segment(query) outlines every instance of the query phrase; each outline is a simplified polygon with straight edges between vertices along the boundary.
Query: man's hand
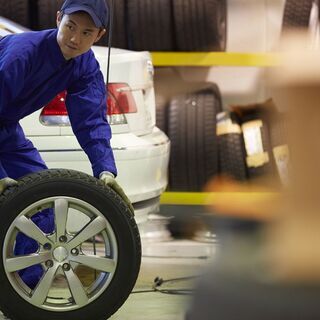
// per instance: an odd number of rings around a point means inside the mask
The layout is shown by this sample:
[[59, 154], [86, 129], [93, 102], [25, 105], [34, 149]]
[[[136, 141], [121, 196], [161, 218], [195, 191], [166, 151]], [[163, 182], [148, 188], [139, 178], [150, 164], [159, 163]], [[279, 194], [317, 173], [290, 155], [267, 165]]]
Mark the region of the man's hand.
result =
[[17, 181], [10, 178], [2, 178], [4, 179], [0, 179], [0, 194], [3, 193], [4, 190], [8, 187], [13, 186], [17, 184]]
[[124, 201], [127, 205], [134, 216], [134, 209], [132, 205], [132, 204], [127, 196], [124, 192], [123, 190], [117, 182], [112, 174], [112, 173], [107, 172], [103, 172], [100, 176], [100, 180], [104, 182], [105, 184], [106, 185], [113, 189]]

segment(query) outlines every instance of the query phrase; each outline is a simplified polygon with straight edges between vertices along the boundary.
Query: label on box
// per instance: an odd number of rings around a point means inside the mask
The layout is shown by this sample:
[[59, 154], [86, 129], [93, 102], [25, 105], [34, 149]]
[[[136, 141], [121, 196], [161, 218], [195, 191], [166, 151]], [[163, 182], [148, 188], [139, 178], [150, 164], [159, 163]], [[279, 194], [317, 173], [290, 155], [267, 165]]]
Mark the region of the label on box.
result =
[[240, 134], [242, 133], [240, 125], [236, 124], [235, 124], [230, 121], [231, 122], [226, 122], [218, 123], [217, 128], [217, 135], [219, 136], [229, 134]]
[[263, 152], [263, 153], [256, 154], [249, 156], [248, 155], [246, 159], [247, 167], [252, 168], [260, 167], [269, 162], [269, 156], [267, 152]]
[[261, 128], [263, 124], [261, 120], [257, 120], [255, 121], [251, 121], [246, 123], [242, 125], [242, 128], [247, 156], [250, 157], [257, 154], [259, 155], [264, 154], [264, 152], [261, 133]]

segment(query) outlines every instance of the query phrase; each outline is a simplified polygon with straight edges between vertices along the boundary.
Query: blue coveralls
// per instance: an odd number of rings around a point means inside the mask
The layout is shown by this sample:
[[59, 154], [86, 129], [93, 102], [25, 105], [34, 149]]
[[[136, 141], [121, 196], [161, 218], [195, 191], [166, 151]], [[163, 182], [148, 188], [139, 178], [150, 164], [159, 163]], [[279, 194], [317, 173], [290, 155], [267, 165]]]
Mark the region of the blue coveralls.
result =
[[[94, 176], [98, 177], [102, 171], [107, 171], [117, 174], [113, 153], [110, 145], [111, 129], [105, 117], [106, 111], [106, 90], [104, 80], [98, 63], [91, 50], [80, 56], [67, 61], [63, 56], [57, 41], [57, 29], [35, 32], [29, 32], [6, 36], [0, 40], [0, 178], [9, 177], [16, 179], [30, 173], [39, 171], [47, 168], [38, 151], [26, 137], [18, 121], [42, 107], [62, 91], [67, 90], [66, 105], [73, 130], [81, 146], [86, 153], [91, 163]], [[17, 238], [15, 249], [15, 255], [34, 253], [37, 249], [36, 242], [20, 233]], [[19, 275], [31, 288], [36, 285], [43, 273], [41, 265], [22, 270]], [[54, 218], [52, 212], [43, 212], [33, 216], [34, 222], [45, 232], [52, 232], [54, 228]]]

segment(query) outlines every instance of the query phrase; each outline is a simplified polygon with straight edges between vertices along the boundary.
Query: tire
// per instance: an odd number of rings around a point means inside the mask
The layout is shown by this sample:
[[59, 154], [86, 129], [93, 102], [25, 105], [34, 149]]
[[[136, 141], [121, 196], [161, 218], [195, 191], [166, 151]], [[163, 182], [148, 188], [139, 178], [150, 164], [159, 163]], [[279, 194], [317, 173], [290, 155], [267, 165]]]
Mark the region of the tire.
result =
[[168, 104], [165, 98], [166, 97], [164, 97], [160, 95], [156, 95], [156, 126], [161, 130], [167, 134], [168, 130]]
[[126, 49], [128, 48], [127, 41], [126, 21], [126, 17], [125, 0], [117, 0], [114, 5], [115, 11], [114, 16], [113, 35], [112, 46], [114, 47]]
[[216, 112], [217, 114], [223, 111], [223, 105], [221, 92], [219, 86], [215, 83], [210, 83], [208, 87], [203, 90], [205, 90], [209, 93], [210, 91], [215, 96], [216, 102], [215, 107], [216, 105]]
[[31, 27], [31, 23], [29, 5], [29, 1], [27, 0], [13, 0], [9, 1], [5, 0], [0, 0], [1, 16], [2, 16], [11, 20], [17, 23], [29, 28]]
[[[126, 18], [126, 9], [125, 0], [113, 0], [114, 2], [113, 28], [112, 35], [112, 47], [119, 48], [127, 49], [128, 47], [127, 41]], [[109, 41], [108, 40], [108, 36], [107, 34], [101, 38], [97, 45], [104, 46], [108, 46]], [[109, 5], [109, 7], [111, 7], [111, 3], [112, 2], [108, 1]]]
[[288, 120], [286, 114], [277, 113], [271, 120], [270, 125], [270, 139], [271, 147], [273, 148], [282, 145], [288, 144]]
[[279, 177], [281, 183], [285, 185], [289, 184], [289, 175], [290, 157], [288, 143], [289, 138], [288, 137], [288, 120], [285, 114], [278, 113], [272, 120], [270, 124], [270, 141], [272, 150], [272, 154], [277, 172], [277, 177]]
[[227, 27], [227, 0], [174, 0], [173, 5], [175, 32], [176, 46], [179, 51], [226, 51]]
[[218, 119], [217, 128], [218, 143], [219, 149], [219, 162], [220, 174], [231, 177], [233, 179], [240, 181], [246, 181], [248, 178], [248, 174], [246, 164], [246, 153], [245, 148], [244, 141], [239, 120], [234, 112], [223, 112], [218, 114], [217, 119]]
[[173, 36], [172, 15], [171, 0], [128, 0], [127, 5], [129, 41], [129, 49], [136, 50], [165, 51], [173, 51]]
[[283, 18], [283, 29], [298, 28], [308, 28], [310, 20], [311, 11], [314, 0], [286, 0]]
[[169, 188], [173, 191], [200, 191], [211, 177], [218, 173], [218, 152], [216, 133], [216, 120], [217, 108], [219, 108], [216, 97], [211, 90], [207, 90], [197, 93], [178, 96], [171, 101], [168, 113], [168, 134], [171, 141], [171, 154], [169, 168]]
[[47, 29], [56, 28], [57, 26], [56, 21], [56, 17], [57, 11], [59, 11], [64, 1], [65, 0], [38, 0], [38, 29], [42, 30], [43, 29]]
[[[83, 320], [92, 319], [103, 320], [111, 316], [125, 301], [133, 288], [139, 271], [141, 256], [141, 250], [139, 234], [134, 218], [125, 204], [117, 194], [98, 180], [85, 174], [69, 170], [49, 170], [29, 175], [21, 179], [16, 187], [8, 189], [0, 197], [0, 211], [7, 216], [0, 225], [0, 244], [2, 250], [0, 268], [0, 307], [7, 316], [16, 320], [28, 319], [33, 320]], [[40, 256], [43, 250], [47, 257], [44, 269], [45, 275], [41, 278], [37, 287], [33, 291], [24, 284], [16, 271], [25, 267], [25, 260], [20, 265], [15, 263], [13, 259], [23, 259], [23, 255], [15, 258], [12, 250], [18, 230], [37, 239], [39, 246], [39, 251], [31, 256]], [[55, 220], [59, 218], [60, 228], [56, 228], [52, 235], [42, 233], [29, 218], [41, 210], [49, 207], [59, 211], [59, 215], [55, 214]], [[79, 214], [79, 218], [71, 220], [77, 223], [86, 218], [86, 222], [71, 234], [69, 224], [63, 221], [65, 208], [73, 208], [66, 214]], [[97, 239], [101, 242], [97, 252], [99, 259], [108, 259], [108, 264], [91, 256], [94, 241], [86, 241], [87, 237]], [[58, 280], [59, 291], [50, 291], [50, 298], [46, 296], [49, 291], [42, 286], [47, 283], [49, 288], [55, 285]], [[59, 269], [60, 275], [52, 282], [47, 278], [53, 275], [59, 263], [64, 265]], [[85, 279], [81, 273], [86, 264], [87, 270], [96, 271], [90, 275], [95, 278], [90, 279], [87, 271]], [[60, 234], [66, 234], [65, 240], [61, 240]], [[43, 246], [44, 242], [48, 242], [51, 246]], [[75, 260], [83, 262], [76, 264]], [[86, 291], [81, 290], [86, 285]], [[70, 284], [69, 294], [67, 289]], [[52, 264], [47, 265], [48, 261]]]

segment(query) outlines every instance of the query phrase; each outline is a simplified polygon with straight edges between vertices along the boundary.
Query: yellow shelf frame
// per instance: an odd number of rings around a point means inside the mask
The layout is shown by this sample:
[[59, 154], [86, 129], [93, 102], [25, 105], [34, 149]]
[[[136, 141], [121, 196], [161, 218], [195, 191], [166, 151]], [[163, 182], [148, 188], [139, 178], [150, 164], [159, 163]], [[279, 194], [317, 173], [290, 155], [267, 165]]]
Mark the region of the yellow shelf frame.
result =
[[155, 67], [174, 66], [179, 67], [183, 66], [188, 67], [199, 67], [222, 66], [256, 67], [271, 67], [279, 64], [279, 57], [277, 54], [267, 53], [247, 53], [225, 52], [151, 52], [153, 62]]
[[216, 200], [221, 203], [221, 201], [225, 201], [229, 202], [231, 198], [232, 199], [244, 202], [249, 203], [266, 199], [269, 199], [277, 194], [276, 193], [268, 192], [215, 192], [211, 193], [201, 192], [164, 192], [161, 196], [160, 203], [164, 205], [198, 205], [205, 206], [203, 205], [214, 204]]

